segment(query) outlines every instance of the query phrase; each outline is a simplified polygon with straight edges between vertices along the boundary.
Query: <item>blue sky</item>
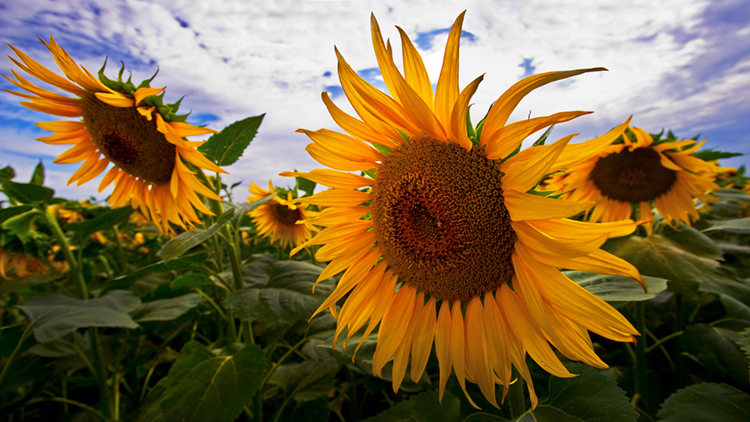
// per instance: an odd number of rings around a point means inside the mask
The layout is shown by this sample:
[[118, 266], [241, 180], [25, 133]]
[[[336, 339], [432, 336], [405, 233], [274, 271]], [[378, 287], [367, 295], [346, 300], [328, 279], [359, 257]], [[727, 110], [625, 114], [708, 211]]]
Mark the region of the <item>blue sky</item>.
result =
[[[319, 96], [328, 90], [340, 108], [351, 111], [341, 91], [333, 48], [335, 44], [353, 68], [374, 85], [383, 88], [369, 35], [369, 15], [374, 12], [384, 34], [394, 42], [396, 56], [401, 55], [396, 25], [404, 29], [418, 47], [434, 83], [437, 79], [448, 29], [461, 11], [467, 9], [461, 50], [460, 83], [462, 87], [482, 73], [485, 77], [473, 99], [472, 118], [477, 122], [505, 89], [524, 76], [547, 71], [602, 66], [610, 71], [584, 75], [538, 89], [521, 102], [511, 121], [568, 110], [589, 110], [595, 113], [555, 127], [553, 138], [580, 132], [574, 142], [600, 135], [634, 114], [633, 124], [653, 133], [670, 128], [681, 138], [707, 137], [706, 147], [747, 154], [721, 162], [727, 166], [750, 165], [750, 10], [745, 0], [701, 1], [686, 0], [644, 1], [468, 1], [459, 3], [444, 1], [294, 1], [254, 2], [238, 1], [46, 1], [35, 0], [20, 2], [0, 1], [0, 72], [10, 76], [9, 69], [19, 70], [6, 56], [13, 53], [5, 44], [11, 44], [57, 72], [57, 68], [38, 38], [54, 37], [81, 65], [95, 73], [108, 55], [107, 75], [115, 76], [122, 61], [137, 82], [160, 70], [152, 86], [167, 86], [165, 99], [172, 102], [185, 94], [182, 110], [192, 112], [189, 122], [219, 129], [240, 118], [267, 113], [259, 134], [238, 162], [228, 168], [227, 182], [244, 182], [234, 193], [241, 198], [251, 180], [263, 185], [270, 179], [281, 186], [291, 183], [277, 173], [294, 169], [306, 171], [320, 166], [303, 151], [309, 140], [295, 129], [336, 128]], [[66, 148], [46, 145], [33, 139], [49, 133], [36, 128], [34, 122], [58, 119], [21, 107], [16, 97], [0, 91], [0, 166], [13, 165], [22, 181], [28, 178], [39, 159], [47, 166], [47, 184], [67, 198], [106, 197], [112, 190], [96, 193], [99, 178], [80, 187], [64, 185], [79, 165], [53, 165], [52, 160]], [[0, 78], [0, 88], [11, 89], [13, 85]]]

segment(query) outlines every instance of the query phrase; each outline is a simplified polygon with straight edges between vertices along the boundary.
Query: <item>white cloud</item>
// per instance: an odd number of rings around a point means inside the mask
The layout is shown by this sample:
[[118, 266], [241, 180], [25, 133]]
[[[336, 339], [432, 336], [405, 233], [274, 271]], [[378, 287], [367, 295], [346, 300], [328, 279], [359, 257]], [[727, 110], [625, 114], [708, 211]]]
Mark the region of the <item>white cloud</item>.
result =
[[[104, 54], [110, 54], [109, 76], [115, 72], [121, 58], [137, 80], [148, 78], [158, 64], [160, 71], [153, 85], [168, 85], [167, 100], [174, 100], [186, 93], [183, 109], [220, 116], [210, 127], [219, 128], [245, 116], [267, 113], [258, 135], [238, 163], [230, 167], [228, 181], [292, 183], [276, 174], [287, 169], [309, 170], [318, 166], [303, 149], [309, 140], [294, 129], [336, 128], [319, 97], [325, 85], [338, 85], [334, 44], [356, 70], [378, 66], [370, 42], [369, 13], [377, 15], [383, 35], [391, 39], [397, 57], [401, 57], [399, 37], [394, 25], [401, 26], [413, 40], [421, 33], [448, 28], [463, 9], [452, 2], [341, 1], [211, 2], [173, 1], [158, 2], [97, 0], [82, 2], [7, 2], [0, 21], [0, 40], [22, 45], [27, 53], [51, 68], [56, 68], [48, 54], [32, 47], [34, 37], [51, 35], [80, 47], [71, 52], [88, 70], [98, 70]], [[748, 92], [748, 58], [712, 76], [700, 73], [695, 63], [715, 57], [722, 60], [732, 51], [717, 51], [716, 40], [742, 39], [740, 30], [705, 29], [708, 1], [613, 1], [591, 3], [567, 1], [502, 2], [478, 0], [461, 4], [467, 9], [464, 29], [475, 36], [474, 42], [462, 42], [460, 86], [485, 73], [485, 78], [473, 100], [472, 116], [476, 122], [495, 99], [525, 72], [520, 66], [524, 58], [531, 59], [536, 73], [585, 67], [606, 66], [610, 71], [576, 76], [571, 84], [556, 83], [539, 89], [521, 102], [511, 120], [577, 109], [596, 112], [556, 128], [554, 136], [581, 131], [580, 141], [598, 135], [635, 113], [634, 123], [652, 132], [668, 127], [687, 137], [736, 120], [737, 113], [750, 111], [750, 100], [736, 92]], [[432, 48], [421, 52], [433, 82], [438, 79], [446, 34], [437, 34]], [[0, 117], [28, 121], [55, 119], [32, 112], [18, 112], [15, 98], [4, 94], [0, 96]], [[1, 129], [0, 148], [27, 154], [29, 148], [37, 151], [44, 145], [21, 138], [22, 132], [10, 137], [8, 129]], [[64, 193], [80, 197], [96, 194], [97, 180]], [[343, 96], [335, 100], [342, 109], [351, 110]], [[8, 59], [0, 59], [2, 69], [16, 68]], [[68, 177], [61, 174], [52, 187], [63, 186]], [[698, 85], [699, 75], [711, 78]]]

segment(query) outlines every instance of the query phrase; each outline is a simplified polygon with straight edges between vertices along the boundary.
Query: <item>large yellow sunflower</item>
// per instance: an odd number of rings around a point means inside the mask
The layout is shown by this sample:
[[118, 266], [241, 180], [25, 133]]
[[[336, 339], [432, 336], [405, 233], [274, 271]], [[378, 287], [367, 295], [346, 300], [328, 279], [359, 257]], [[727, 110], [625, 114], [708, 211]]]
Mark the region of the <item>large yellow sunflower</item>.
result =
[[[248, 213], [255, 223], [260, 236], [270, 237], [272, 243], [278, 239], [282, 248], [301, 245], [311, 237], [311, 228], [303, 222], [317, 213], [306, 210], [307, 205], [298, 203], [292, 196], [292, 192], [288, 191], [286, 200], [276, 195], [269, 201], [261, 205]], [[269, 194], [275, 194], [276, 190], [270, 180], [268, 190], [263, 189], [253, 182], [249, 188], [251, 196], [246, 197], [250, 203], [263, 199]]]
[[184, 122], [185, 116], [176, 115], [177, 105], [163, 105], [161, 99], [162, 88], [150, 88], [146, 80], [137, 88], [129, 82], [107, 80], [100, 71], [100, 80], [84, 68], [77, 65], [68, 53], [51, 38], [49, 44], [43, 41], [67, 79], [56, 74], [38, 63], [16, 48], [10, 46], [21, 60], [10, 59], [27, 73], [64, 91], [76, 95], [72, 98], [37, 87], [12, 70], [15, 80], [5, 75], [7, 80], [29, 93], [5, 91], [32, 101], [19, 103], [30, 109], [62, 117], [82, 117], [79, 121], [67, 120], [37, 123], [38, 127], [57, 133], [37, 140], [54, 145], [74, 145], [54, 160], [58, 165], [85, 161], [67, 182], [81, 185], [100, 175], [110, 164], [114, 164], [104, 176], [99, 186], [100, 192], [114, 181], [115, 188], [108, 202], [115, 207], [128, 205], [138, 208], [158, 226], [163, 233], [170, 232], [169, 221], [184, 228], [201, 222], [193, 207], [205, 214], [213, 215], [195, 193], [218, 201], [220, 197], [199, 182], [183, 160], [203, 169], [225, 173], [222, 169], [194, 149], [203, 142], [186, 141], [183, 137], [217, 132], [211, 129], [194, 126]]
[[[606, 147], [622, 133], [628, 122], [601, 137], [581, 144], [567, 146], [572, 134], [548, 146], [536, 146], [513, 154], [527, 136], [545, 127], [588, 113], [578, 110], [506, 124], [509, 116], [521, 99], [532, 90], [547, 83], [602, 68], [538, 74], [519, 81], [498, 98], [485, 120], [479, 137], [467, 135], [468, 103], [482, 76], [459, 92], [458, 81], [459, 43], [463, 18], [461, 13], [450, 31], [441, 71], [434, 95], [422, 59], [404, 32], [400, 28], [404, 72], [398, 70], [375, 19], [371, 18], [372, 38], [379, 67], [392, 98], [363, 81], [337, 51], [340, 82], [359, 119], [344, 113], [323, 92], [323, 99], [334, 120], [347, 132], [301, 130], [314, 141], [306, 149], [317, 161], [331, 168], [293, 174], [333, 188], [298, 201], [328, 207], [310, 222], [326, 228], [292, 252], [308, 245], [322, 245], [315, 258], [329, 262], [319, 281], [345, 270], [336, 288], [315, 313], [328, 309], [338, 318], [336, 338], [347, 328], [346, 341], [367, 324], [363, 340], [380, 324], [372, 371], [379, 376], [385, 364], [393, 357], [393, 389], [398, 390], [411, 357], [411, 379], [420, 380], [434, 342], [439, 365], [439, 391], [441, 399], [452, 369], [465, 392], [465, 380], [477, 383], [484, 396], [496, 407], [495, 384], [510, 385], [512, 365], [528, 383], [533, 407], [538, 403], [525, 359], [527, 353], [544, 369], [558, 377], [572, 377], [552, 350], [550, 343], [566, 356], [603, 369], [607, 365], [594, 353], [588, 330], [618, 341], [631, 342], [638, 333], [618, 311], [565, 276], [558, 268], [622, 275], [643, 281], [634, 266], [598, 248], [609, 237], [630, 234], [637, 225], [631, 220], [600, 225], [566, 219], [587, 209], [587, 203], [558, 200], [528, 193], [546, 173], [573, 164], [581, 151]], [[335, 303], [349, 294], [339, 312]], [[348, 172], [361, 170], [367, 177]]]
[[691, 218], [698, 221], [699, 217], [694, 198], [706, 203], [720, 200], [707, 192], [720, 189], [714, 181], [719, 174], [726, 170], [711, 162], [692, 156], [704, 143], [705, 139], [699, 143], [695, 140], [668, 141], [656, 143], [651, 135], [639, 127], [630, 127], [619, 141], [560, 173], [564, 177], [553, 177], [545, 189], [558, 190], [566, 193], [565, 199], [591, 201], [589, 220], [607, 222], [630, 218], [637, 209], [637, 220], [644, 222], [648, 234], [652, 233], [654, 216], [652, 210], [653, 204], [668, 224], [676, 227], [681, 222], [691, 225]]

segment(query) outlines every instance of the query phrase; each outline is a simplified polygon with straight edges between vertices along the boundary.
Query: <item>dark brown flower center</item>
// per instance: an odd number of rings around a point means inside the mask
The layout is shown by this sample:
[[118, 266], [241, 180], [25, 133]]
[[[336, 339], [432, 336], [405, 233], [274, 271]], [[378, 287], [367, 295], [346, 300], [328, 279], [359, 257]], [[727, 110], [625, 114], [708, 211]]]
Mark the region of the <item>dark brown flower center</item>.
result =
[[513, 275], [512, 256], [516, 239], [502, 194], [500, 162], [486, 158], [483, 147], [475, 146], [468, 152], [458, 145], [438, 142], [428, 138], [413, 138], [390, 153], [379, 168], [372, 190], [372, 220], [378, 243], [387, 262], [403, 281], [437, 298], [450, 301], [460, 300], [465, 301], [489, 291], [495, 290]]
[[106, 104], [92, 95], [83, 98], [81, 105], [83, 121], [94, 143], [105, 157], [129, 174], [151, 183], [162, 184], [170, 182], [175, 164], [175, 146], [167, 141], [164, 135], [158, 131], [155, 119], [149, 121], [137, 111], [135, 107], [117, 107]]
[[273, 217], [275, 221], [281, 224], [288, 226], [295, 226], [295, 223], [302, 218], [301, 212], [297, 209], [291, 209], [287, 206], [279, 203], [274, 203], [270, 205], [270, 210]]
[[676, 179], [676, 172], [665, 167], [661, 164], [659, 154], [651, 148], [637, 148], [632, 151], [625, 149], [618, 153], [613, 153], [599, 159], [591, 173], [590, 178], [603, 195], [615, 200], [626, 202], [638, 202], [649, 201], [669, 191]]

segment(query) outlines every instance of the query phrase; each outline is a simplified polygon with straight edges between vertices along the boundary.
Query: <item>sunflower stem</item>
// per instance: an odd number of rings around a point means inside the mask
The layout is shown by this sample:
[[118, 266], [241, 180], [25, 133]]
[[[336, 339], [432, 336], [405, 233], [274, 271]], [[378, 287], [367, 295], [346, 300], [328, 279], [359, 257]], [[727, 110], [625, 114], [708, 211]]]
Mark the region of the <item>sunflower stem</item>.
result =
[[636, 304], [635, 327], [641, 335], [636, 344], [635, 350], [636, 358], [636, 394], [640, 395], [645, 405], [647, 413], [650, 407], [647, 392], [647, 386], [648, 386], [646, 377], [647, 367], [647, 356], [645, 340], [646, 327], [645, 322], [645, 303], [641, 301]]
[[12, 362], [16, 355], [20, 350], [22, 345], [28, 337], [32, 334], [31, 329], [32, 325], [30, 324], [24, 331], [20, 337], [18, 342], [16, 346], [12, 352], [8, 357], [2, 370], [0, 373], [0, 386], [2, 383]]
[[116, 413], [112, 402], [110, 392], [106, 385], [107, 373], [106, 364], [103, 359], [101, 339], [96, 327], [89, 328], [89, 337], [92, 349], [96, 371], [96, 375], [95, 373], [100, 395], [100, 402], [107, 420], [111, 420]]
[[508, 397], [509, 407], [510, 405], [511, 417], [514, 419], [518, 418], [526, 412], [524, 392], [524, 381], [523, 379], [514, 367], [511, 378], [515, 378], [517, 381], [509, 386]]
[[83, 300], [88, 300], [88, 292], [87, 287], [81, 272], [81, 267], [78, 260], [74, 257], [66, 238], [54, 215], [52, 215], [46, 208], [41, 213], [45, 220], [46, 225], [48, 226], [53, 235], [69, 266], [69, 274], [78, 286], [80, 295]]

